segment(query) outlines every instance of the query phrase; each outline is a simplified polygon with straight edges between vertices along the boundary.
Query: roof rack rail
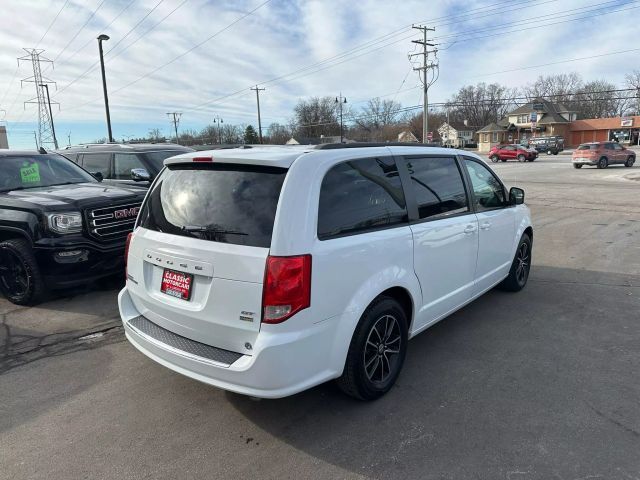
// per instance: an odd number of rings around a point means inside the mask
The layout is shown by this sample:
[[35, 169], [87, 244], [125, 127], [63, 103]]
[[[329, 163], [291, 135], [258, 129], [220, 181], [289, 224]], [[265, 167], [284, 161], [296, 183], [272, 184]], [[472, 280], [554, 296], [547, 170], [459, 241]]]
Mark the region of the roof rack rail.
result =
[[440, 145], [434, 143], [422, 144], [424, 143], [406, 142], [363, 142], [361, 143], [356, 142], [352, 143], [331, 143], [315, 145], [315, 149], [320, 150], [342, 149], [351, 148], [374, 147], [396, 146], [409, 147], [439, 147]]

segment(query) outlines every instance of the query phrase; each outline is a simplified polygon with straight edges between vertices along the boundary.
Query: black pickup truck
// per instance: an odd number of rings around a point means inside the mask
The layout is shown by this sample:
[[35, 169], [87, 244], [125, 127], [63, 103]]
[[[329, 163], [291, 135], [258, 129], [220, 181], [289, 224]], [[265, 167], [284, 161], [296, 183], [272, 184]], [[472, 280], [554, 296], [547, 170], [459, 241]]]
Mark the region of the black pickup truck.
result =
[[103, 184], [88, 172], [68, 159], [58, 154], [23, 151], [0, 150], [0, 290], [11, 302], [21, 305], [34, 304], [41, 300], [48, 290], [72, 287], [115, 274], [124, 274], [124, 249], [126, 237], [132, 229], [146, 189], [131, 187], [117, 187]]

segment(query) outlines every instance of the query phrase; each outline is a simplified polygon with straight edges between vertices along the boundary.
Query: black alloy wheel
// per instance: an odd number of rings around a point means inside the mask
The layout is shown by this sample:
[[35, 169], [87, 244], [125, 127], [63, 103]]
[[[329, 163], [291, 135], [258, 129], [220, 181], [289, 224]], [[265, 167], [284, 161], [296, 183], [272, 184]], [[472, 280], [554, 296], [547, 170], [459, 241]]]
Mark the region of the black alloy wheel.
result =
[[514, 292], [522, 290], [526, 285], [530, 272], [532, 256], [532, 240], [526, 232], [522, 236], [518, 245], [511, 268], [507, 277], [499, 286], [501, 289]]
[[597, 168], [599, 169], [603, 169], [608, 167], [608, 161], [606, 157], [601, 157], [603, 158], [600, 158], [597, 164]]
[[408, 339], [408, 326], [407, 314], [399, 303], [393, 298], [385, 296], [380, 296], [370, 304], [362, 315], [352, 337], [347, 355], [343, 372], [336, 382], [343, 392], [360, 400], [374, 400], [382, 396], [392, 388], [400, 373], [406, 355]]
[[393, 315], [384, 315], [378, 319], [370, 329], [363, 354], [363, 365], [367, 378], [377, 386], [381, 386], [385, 384], [393, 371], [397, 368], [397, 364], [399, 360], [400, 349], [402, 346], [402, 337], [398, 321]]
[[18, 305], [31, 305], [40, 301], [44, 294], [45, 288], [37, 263], [30, 246], [26, 241], [19, 239], [13, 239], [0, 242], [0, 292], [11, 302]]

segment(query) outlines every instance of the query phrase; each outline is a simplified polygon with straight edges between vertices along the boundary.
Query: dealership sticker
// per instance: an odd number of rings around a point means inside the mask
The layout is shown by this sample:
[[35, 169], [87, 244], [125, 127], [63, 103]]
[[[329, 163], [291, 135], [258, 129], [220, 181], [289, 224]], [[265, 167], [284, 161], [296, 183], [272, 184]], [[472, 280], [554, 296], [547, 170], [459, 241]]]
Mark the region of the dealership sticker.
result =
[[36, 163], [34, 163], [29, 165], [25, 166], [20, 169], [22, 183], [39, 183], [41, 179], [39, 169], [39, 165]]

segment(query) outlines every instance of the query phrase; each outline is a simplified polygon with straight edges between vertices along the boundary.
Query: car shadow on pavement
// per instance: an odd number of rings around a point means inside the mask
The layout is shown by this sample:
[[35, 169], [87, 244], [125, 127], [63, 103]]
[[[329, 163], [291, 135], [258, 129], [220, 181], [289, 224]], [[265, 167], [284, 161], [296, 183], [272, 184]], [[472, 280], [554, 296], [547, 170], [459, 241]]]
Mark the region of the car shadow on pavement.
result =
[[534, 268], [527, 289], [516, 294], [494, 290], [411, 340], [399, 383], [383, 398], [367, 404], [344, 396], [332, 382], [281, 400], [255, 400], [228, 392], [229, 403], [263, 431], [312, 456], [357, 473], [382, 478], [412, 477], [431, 478], [509, 478], [509, 471], [522, 473], [518, 478], [574, 478], [590, 474], [619, 479], [615, 466], [640, 474], [640, 387], [637, 376], [640, 369], [640, 277], [546, 267]]

